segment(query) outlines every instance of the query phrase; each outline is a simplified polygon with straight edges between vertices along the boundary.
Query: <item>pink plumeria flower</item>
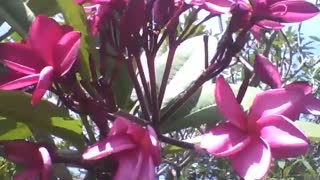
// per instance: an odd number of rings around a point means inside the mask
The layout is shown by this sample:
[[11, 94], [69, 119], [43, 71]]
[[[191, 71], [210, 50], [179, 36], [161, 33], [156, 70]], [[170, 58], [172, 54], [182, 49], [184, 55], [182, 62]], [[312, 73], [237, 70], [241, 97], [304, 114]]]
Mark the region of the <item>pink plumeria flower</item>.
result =
[[282, 86], [281, 77], [277, 69], [266, 57], [261, 54], [256, 54], [254, 64], [254, 70], [255, 74], [259, 76], [262, 81], [263, 82], [271, 86], [271, 88], [279, 88]]
[[232, 9], [233, 14], [237, 14], [233, 23], [234, 23], [232, 30], [236, 31], [241, 28], [245, 28], [255, 26], [255, 31], [259, 27], [276, 30], [280, 29], [284, 26], [280, 23], [287, 23], [300, 22], [311, 18], [315, 16], [319, 13], [319, 9], [311, 3], [303, 0], [249, 0], [251, 1], [243, 0], [238, 0]]
[[[284, 89], [287, 91], [292, 91], [291, 96], [286, 96], [286, 100], [291, 102], [290, 108], [287, 109], [284, 115], [293, 120], [297, 119], [300, 113], [312, 114], [316, 115], [320, 115], [320, 100], [316, 98], [312, 93], [312, 86], [305, 82], [294, 82], [290, 84], [286, 85], [282, 87], [281, 76], [278, 71], [276, 67], [267, 58], [260, 54], [257, 54], [255, 59], [254, 66], [254, 72], [260, 77], [261, 81], [271, 86], [271, 88], [278, 89]], [[272, 98], [271, 95], [268, 97]]]
[[10, 141], [0, 141], [0, 146], [2, 146], [6, 158], [11, 161], [15, 163], [24, 164], [24, 169], [20, 172], [14, 175], [13, 179], [16, 180], [37, 179], [46, 180], [50, 180], [51, 168], [52, 164], [49, 152], [46, 148], [34, 143], [22, 140], [14, 140]]
[[32, 96], [32, 104], [37, 103], [51, 86], [53, 81], [63, 76], [70, 70], [76, 59], [80, 44], [80, 32], [72, 31], [70, 26], [61, 26], [52, 19], [41, 15], [36, 17], [30, 28], [28, 38], [25, 42], [19, 43], [0, 43], [0, 61], [10, 69], [21, 75], [18, 79], [10, 80], [0, 85], [0, 90], [11, 90], [18, 89], [32, 85], [37, 84]]
[[98, 142], [87, 149], [83, 155], [83, 159], [88, 160], [96, 160], [111, 155], [118, 161], [118, 166], [117, 171], [114, 177], [114, 180], [155, 180], [155, 166], [160, 164], [160, 145], [157, 136], [152, 127], [148, 126], [146, 129], [139, 126], [125, 119], [118, 117], [114, 122], [109, 134], [104, 140]]
[[[206, 149], [208, 153], [217, 156], [229, 158], [233, 168], [239, 175], [245, 179], [259, 179], [265, 176], [270, 166], [272, 157], [277, 158], [282, 158], [295, 157], [304, 154], [308, 149], [309, 145], [307, 137], [296, 127], [288, 117], [284, 116], [279, 112], [285, 112], [290, 105], [290, 101], [283, 101], [283, 96], [293, 92], [280, 89], [262, 92], [256, 96], [250, 109], [248, 115], [243, 112], [237, 102], [229, 85], [222, 77], [217, 77], [215, 93], [217, 107], [227, 120], [227, 121], [216, 126], [203, 136], [200, 147]], [[273, 94], [271, 99], [269, 94]]]

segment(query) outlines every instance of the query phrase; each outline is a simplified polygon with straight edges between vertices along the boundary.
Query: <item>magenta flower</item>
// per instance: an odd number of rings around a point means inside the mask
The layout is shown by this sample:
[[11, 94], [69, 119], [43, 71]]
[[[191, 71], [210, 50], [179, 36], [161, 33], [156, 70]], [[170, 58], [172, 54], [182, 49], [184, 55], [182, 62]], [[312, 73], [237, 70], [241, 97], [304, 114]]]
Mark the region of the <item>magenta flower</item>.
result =
[[257, 21], [262, 20], [268, 20], [278, 22], [292, 23], [293, 22], [300, 22], [309, 19], [313, 17], [319, 13], [319, 11], [317, 7], [311, 3], [303, 0], [251, 0], [252, 10], [253, 15], [252, 15]]
[[102, 158], [111, 155], [118, 161], [118, 166], [117, 171], [114, 177], [114, 180], [123, 180], [127, 179], [134, 180], [151, 180], [155, 179], [155, 166], [160, 164], [160, 149], [159, 142], [155, 133], [153, 129], [149, 126], [145, 129], [125, 119], [121, 118], [117, 118], [114, 122], [109, 134], [105, 139], [93, 145], [87, 149], [83, 155], [83, 159], [88, 160], [94, 160]]
[[[237, 4], [233, 6], [232, 10], [233, 14], [236, 14], [235, 20], [233, 21], [232, 30], [236, 31], [241, 28], [249, 28], [252, 26], [256, 25], [260, 27], [277, 30], [282, 28], [281, 23], [285, 23], [300, 22], [311, 18], [315, 16], [319, 13], [319, 9], [311, 3], [303, 0], [251, 0], [250, 4], [245, 1], [237, 1]], [[259, 27], [255, 27], [256, 30]]]
[[28, 38], [25, 42], [19, 43], [0, 43], [0, 61], [10, 69], [21, 75], [19, 78], [12, 80], [12, 79], [0, 85], [0, 90], [12, 90], [21, 88], [35, 84], [37, 84], [32, 96], [32, 104], [36, 103], [41, 99], [44, 94], [50, 87], [53, 81], [66, 74], [75, 62], [78, 52], [80, 44], [80, 33], [72, 30], [72, 28], [67, 26], [61, 26], [53, 20], [45, 16], [40, 15], [36, 17], [30, 28]]
[[14, 175], [13, 179], [16, 180], [37, 179], [46, 180], [50, 179], [51, 168], [52, 164], [49, 152], [45, 147], [42, 147], [34, 143], [22, 140], [13, 140], [11, 141], [0, 141], [0, 146], [2, 146], [5, 155], [7, 159], [15, 163], [19, 163], [24, 165], [24, 170]]
[[[284, 115], [289, 118], [293, 120], [298, 119], [299, 114], [302, 113], [320, 115], [320, 100], [314, 97], [312, 93], [312, 87], [308, 83], [304, 82], [294, 82], [290, 84], [283, 87], [282, 90], [288, 91], [292, 91], [291, 96], [287, 96], [285, 101], [290, 101], [292, 105], [286, 111]], [[260, 78], [264, 82], [272, 87], [270, 88], [281, 89], [282, 84], [281, 80], [281, 76], [276, 68], [267, 58], [260, 54], [257, 54], [255, 59], [254, 66], [254, 71]], [[269, 97], [272, 98], [272, 94], [270, 94]]]
[[265, 176], [270, 166], [271, 158], [285, 158], [298, 156], [303, 154], [307, 151], [309, 144], [306, 136], [294, 125], [290, 119], [282, 114], [290, 107], [295, 105], [283, 96], [291, 96], [295, 91], [286, 91], [285, 89], [266, 91], [257, 95], [247, 115], [242, 111], [233, 94], [231, 89], [223, 77], [217, 77], [215, 93], [217, 107], [227, 120], [213, 128], [208, 133], [204, 135], [200, 146], [205, 149], [212, 155], [223, 157], [228, 157], [231, 161], [233, 169], [242, 177], [246, 179], [259, 179]]
[[262, 81], [263, 82], [271, 86], [271, 88], [279, 88], [282, 86], [281, 77], [277, 69], [267, 58], [260, 54], [256, 54], [254, 64], [254, 72], [259, 76]]

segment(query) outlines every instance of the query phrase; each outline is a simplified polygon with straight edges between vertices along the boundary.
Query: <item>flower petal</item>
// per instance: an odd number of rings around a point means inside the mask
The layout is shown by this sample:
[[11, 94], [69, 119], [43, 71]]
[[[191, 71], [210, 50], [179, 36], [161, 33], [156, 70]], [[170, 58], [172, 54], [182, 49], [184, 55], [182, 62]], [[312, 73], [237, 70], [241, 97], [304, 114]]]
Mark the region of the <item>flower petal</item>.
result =
[[12, 61], [4, 60], [3, 62], [8, 68], [17, 72], [29, 75], [34, 74], [38, 73], [37, 72], [36, 69], [35, 69], [31, 67], [25, 66]]
[[257, 121], [257, 130], [260, 131], [260, 135], [269, 145], [271, 149], [273, 157], [280, 158], [296, 157], [300, 155], [305, 154], [308, 149], [309, 145], [307, 137], [293, 124], [291, 120], [283, 116], [273, 115], [267, 116], [262, 118]]
[[148, 171], [148, 169], [143, 169], [142, 167], [146, 157], [145, 157], [144, 153], [137, 150], [133, 151], [127, 152], [126, 153], [122, 153], [117, 156], [118, 162], [118, 167], [115, 175], [113, 179], [116, 180], [138, 180], [143, 179], [139, 176], [144, 173], [145, 173], [146, 170]]
[[77, 57], [79, 48], [80, 46], [80, 33], [75, 31], [73, 31], [66, 33], [60, 40], [54, 49], [55, 61], [55, 68], [58, 68], [59, 72], [62, 76], [68, 72], [71, 68], [75, 61]]
[[41, 155], [42, 159], [42, 164], [41, 179], [44, 180], [48, 180], [50, 176], [51, 172], [52, 163], [50, 155], [48, 151], [45, 147], [40, 147], [38, 150]]
[[44, 62], [44, 64], [52, 66], [54, 65], [53, 59], [52, 59], [54, 46], [57, 44], [62, 35], [62, 32], [58, 23], [54, 21], [54, 20], [42, 15], [38, 15], [35, 19], [30, 28], [29, 32], [29, 36], [28, 43], [29, 41], [32, 47], [32, 48], [36, 50], [41, 55], [42, 59]]
[[[42, 61], [38, 55], [29, 47], [25, 44], [21, 43], [0, 43], [0, 60], [3, 60], [3, 63], [7, 65], [10, 69], [17, 70], [14, 66], [10, 66], [9, 62], [10, 63], [20, 64], [22, 67], [26, 67], [30, 68], [31, 72], [33, 72], [36, 70], [40, 70], [43, 65]], [[29, 72], [26, 74], [30, 74], [30, 70]]]
[[305, 94], [305, 96], [301, 102], [299, 103], [303, 104], [304, 108], [303, 112], [302, 113], [317, 115], [320, 115], [320, 100], [315, 97], [314, 96], [312, 93], [312, 87], [306, 82], [295, 82], [285, 86], [284, 88], [288, 90], [297, 91], [301, 93]]
[[271, 88], [280, 88], [282, 83], [281, 82], [281, 77], [277, 69], [267, 58], [260, 54], [257, 54], [255, 58], [254, 65], [254, 71], [260, 78], [263, 82], [271, 86]]
[[255, 24], [261, 27], [263, 27], [267, 29], [278, 30], [282, 29], [285, 26], [280, 23], [275, 21], [267, 20], [261, 20], [255, 23]]
[[203, 7], [206, 10], [212, 13], [213, 14], [217, 14], [228, 13], [230, 10], [231, 4], [232, 6], [233, 2], [228, 0], [206, 0], [203, 4], [202, 8]]
[[[7, 159], [13, 162], [17, 163], [21, 163], [25, 165], [38, 164], [41, 160], [41, 158], [38, 152], [38, 147], [36, 144], [23, 140], [9, 140], [5, 141], [0, 141], [0, 145], [3, 146], [4, 152], [6, 156]], [[28, 154], [28, 156], [25, 155]]]
[[303, 113], [316, 115], [320, 115], [320, 99], [315, 98], [312, 94], [308, 94], [310, 95], [307, 95], [304, 102], [305, 106], [304, 108], [305, 108], [304, 112]]
[[222, 76], [219, 76], [216, 81], [215, 96], [216, 103], [219, 110], [224, 116], [229, 121], [240, 129], [245, 130], [246, 124], [246, 117], [244, 113], [241, 109], [230, 87], [227, 82], [226, 82]]
[[155, 172], [155, 167], [154, 162], [151, 156], [145, 156], [143, 160], [143, 161], [139, 177], [138, 179], [141, 180], [151, 180], [156, 179]]
[[279, 89], [268, 90], [258, 94], [255, 98], [249, 111], [248, 120], [250, 125], [254, 124], [260, 117], [277, 114], [278, 115], [283, 115], [293, 120], [297, 119], [298, 115], [303, 111], [303, 103], [301, 103], [305, 95], [302, 93], [298, 91], [287, 90], [283, 88]]
[[112, 136], [105, 138], [105, 139], [98, 142], [93, 145], [86, 150], [83, 155], [82, 154], [83, 159], [90, 160], [94, 160], [102, 158], [114, 153], [117, 153], [121, 151], [135, 148], [136, 146], [128, 136], [124, 135], [114, 135], [116, 136]]
[[[8, 78], [10, 79], [7, 79], [12, 81], [4, 82], [4, 83], [0, 85], [0, 89], [3, 90], [13, 90], [18, 89], [35, 84], [38, 82], [40, 75], [38, 74], [32, 74], [34, 75], [22, 76], [22, 77], [18, 75], [12, 75], [14, 76], [9, 75]], [[13, 78], [18, 78], [16, 79], [11, 79]], [[3, 82], [1, 79], [1, 83]]]
[[306, 95], [312, 93], [312, 86], [311, 86], [306, 82], [294, 82], [290, 84], [284, 86], [285, 89], [290, 90], [297, 91], [302, 93]]
[[230, 123], [223, 123], [210, 130], [209, 132], [204, 135], [200, 145], [200, 147], [206, 149], [208, 153], [212, 154], [216, 156], [223, 156], [223, 157], [231, 155], [237, 153], [243, 149], [244, 149], [246, 145], [248, 145], [251, 140], [250, 136], [249, 136], [244, 132], [237, 128], [237, 127]]
[[147, 128], [150, 140], [152, 146], [150, 146], [150, 149], [154, 163], [158, 165], [159, 164], [161, 163], [160, 145], [160, 141], [158, 140], [157, 135], [153, 128], [151, 126], [147, 126]]
[[256, 139], [251, 141], [251, 143], [247, 145], [245, 149], [236, 154], [231, 156], [230, 158], [232, 165], [233, 169], [237, 172], [239, 176], [243, 177], [245, 179], [259, 179], [263, 178], [266, 174], [270, 166], [271, 162], [271, 153], [270, 148], [266, 142], [259, 138]]
[[112, 126], [109, 133], [109, 136], [122, 134], [126, 134], [127, 131], [130, 123], [129, 121], [121, 117], [117, 117], [113, 123], [112, 122]]
[[250, 30], [251, 33], [257, 41], [261, 41], [262, 34], [261, 29], [262, 31], [262, 28], [256, 25], [253, 25], [251, 29]]
[[[319, 9], [314, 5], [311, 3], [305, 1], [297, 0], [291, 0], [289, 1], [280, 1], [272, 5], [270, 8], [271, 11], [273, 16], [281, 19], [283, 23], [284, 22], [288, 22], [286, 23], [293, 22], [300, 22], [311, 18], [315, 16], [319, 13]], [[286, 9], [285, 10], [285, 11], [282, 10]]]
[[41, 72], [40, 71], [40, 75], [38, 83], [32, 95], [32, 97], [31, 101], [32, 105], [33, 105], [40, 101], [43, 96], [45, 93], [49, 88], [52, 84], [53, 72], [53, 68], [52, 66], [48, 66], [44, 68], [43, 68]]

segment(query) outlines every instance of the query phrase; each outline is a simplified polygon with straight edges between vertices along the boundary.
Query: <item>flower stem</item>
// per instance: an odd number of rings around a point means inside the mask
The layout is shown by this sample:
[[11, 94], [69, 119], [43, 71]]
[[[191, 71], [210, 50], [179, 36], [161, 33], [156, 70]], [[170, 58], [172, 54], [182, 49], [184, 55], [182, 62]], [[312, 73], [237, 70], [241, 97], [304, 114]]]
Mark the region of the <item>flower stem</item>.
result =
[[240, 105], [243, 99], [243, 97], [244, 97], [250, 82], [250, 79], [252, 76], [251, 72], [246, 69], [245, 68], [244, 78], [242, 83], [239, 89], [237, 96], [237, 101]]
[[90, 125], [86, 115], [80, 114], [80, 117], [84, 126], [86, 130], [91, 144], [95, 143], [96, 141], [96, 137], [95, 139], [94, 133]]
[[152, 102], [151, 101], [151, 96], [149, 88], [147, 82], [143, 67], [141, 61], [140, 56], [138, 55], [136, 56], [135, 57], [135, 61], [136, 59], [137, 66], [139, 73], [143, 88], [144, 88], [144, 92], [147, 100], [148, 105], [151, 106]]
[[178, 140], [162, 135], [159, 135], [158, 137], [160, 141], [170, 144], [181, 147], [187, 149], [191, 149], [191, 150], [195, 148], [194, 145], [194, 144]]
[[171, 69], [174, 58], [175, 53], [178, 46], [177, 47], [176, 43], [173, 43], [169, 48], [168, 56], [167, 59], [165, 69], [162, 80], [160, 87], [158, 100], [159, 106], [160, 108], [164, 97], [164, 96], [167, 85], [167, 84]]
[[138, 99], [140, 103], [141, 108], [143, 115], [146, 120], [150, 121], [150, 117], [148, 112], [146, 103], [140, 86], [139, 82], [137, 78], [131, 61], [130, 60], [126, 60], [127, 66], [130, 76], [132, 82], [134, 86]]
[[152, 120], [154, 127], [155, 128], [160, 119], [160, 114], [158, 102], [157, 89], [156, 83], [155, 68], [155, 56], [153, 55], [147, 55], [147, 61], [149, 73], [150, 84], [152, 101]]

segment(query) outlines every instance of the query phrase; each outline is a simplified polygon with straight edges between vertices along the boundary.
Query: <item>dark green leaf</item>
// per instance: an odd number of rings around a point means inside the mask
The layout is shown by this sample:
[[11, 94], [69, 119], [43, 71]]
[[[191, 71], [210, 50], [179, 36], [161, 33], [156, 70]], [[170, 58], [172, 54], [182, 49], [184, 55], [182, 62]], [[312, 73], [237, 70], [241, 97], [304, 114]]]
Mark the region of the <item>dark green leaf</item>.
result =
[[53, 0], [30, 0], [27, 2], [27, 6], [36, 14], [44, 14], [50, 16], [52, 16], [58, 13], [59, 12], [59, 8], [57, 2]]
[[28, 33], [29, 27], [31, 24], [34, 18], [34, 14], [33, 13], [26, 5], [22, 0], [1, 0], [0, 7], [0, 15], [1, 19], [5, 20], [11, 27], [23, 37], [26, 37]]
[[[116, 76], [113, 81], [112, 86], [113, 91], [116, 99], [115, 99], [117, 104], [120, 108], [128, 110], [131, 108], [130, 99], [133, 87], [127, 67], [126, 63], [121, 62], [117, 59], [115, 58], [118, 56], [118, 52], [109, 44], [108, 43], [106, 49], [108, 54], [105, 58], [106, 61], [107, 77], [110, 77], [114, 75], [114, 68], [118, 68]], [[116, 63], [119, 63], [117, 66]]]
[[128, 72], [127, 67], [125, 64], [121, 64], [119, 68], [119, 72], [113, 83], [113, 91], [115, 95], [117, 105], [121, 108], [129, 110], [131, 108], [127, 106], [131, 105], [130, 104], [130, 97], [132, 92], [133, 86]]
[[78, 148], [82, 149], [84, 145], [83, 144], [83, 140], [81, 122], [77, 120], [70, 118], [69, 114], [64, 108], [60, 108], [51, 103], [47, 101], [40, 101], [37, 105], [33, 106], [31, 104], [31, 96], [25, 93], [17, 91], [0, 91], [0, 116], [6, 118], [4, 121], [9, 121], [13, 120], [18, 123], [16, 126], [12, 125], [13, 128], [22, 127], [25, 126], [17, 126], [21, 123], [28, 126], [31, 130], [34, 129], [41, 132], [45, 133], [49, 133], [70, 142]]

